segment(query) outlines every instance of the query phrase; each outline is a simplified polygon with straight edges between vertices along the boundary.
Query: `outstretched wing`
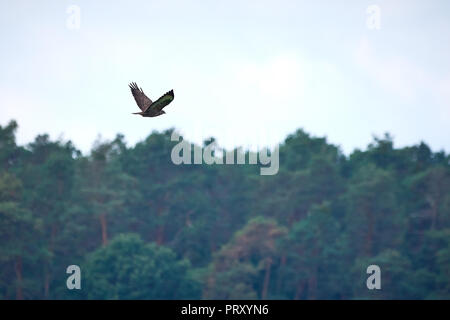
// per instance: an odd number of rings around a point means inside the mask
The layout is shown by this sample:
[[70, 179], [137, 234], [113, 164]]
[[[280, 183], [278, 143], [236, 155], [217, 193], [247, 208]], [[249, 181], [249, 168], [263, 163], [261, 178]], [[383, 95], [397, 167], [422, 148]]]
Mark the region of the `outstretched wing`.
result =
[[174, 94], [173, 90], [170, 90], [162, 96], [151, 105], [151, 109], [156, 111], [160, 111], [166, 106], [174, 100]]
[[133, 82], [129, 84], [129, 86], [136, 102], [140, 109], [145, 112], [150, 106], [152, 102], [144, 93], [142, 89], [138, 87], [136, 83]]

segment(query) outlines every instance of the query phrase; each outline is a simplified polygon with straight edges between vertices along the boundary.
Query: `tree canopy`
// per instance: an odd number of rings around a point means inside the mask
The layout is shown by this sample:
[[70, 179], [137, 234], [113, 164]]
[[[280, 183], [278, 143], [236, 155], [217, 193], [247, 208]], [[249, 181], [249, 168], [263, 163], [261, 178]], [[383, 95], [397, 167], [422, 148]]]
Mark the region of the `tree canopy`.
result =
[[[145, 140], [129, 147], [120, 133], [111, 141], [97, 140], [89, 154], [84, 155], [69, 141], [53, 141], [45, 134], [37, 136], [33, 142], [23, 146], [17, 145], [15, 135], [19, 124], [13, 121], [0, 128], [0, 299], [389, 299], [450, 299], [450, 156], [443, 151], [434, 152], [424, 143], [395, 149], [392, 136], [375, 137], [365, 150], [355, 150], [347, 156], [323, 137], [314, 137], [300, 129], [288, 136], [280, 145], [279, 173], [272, 176], [260, 176], [254, 165], [176, 165], [171, 162], [171, 151], [176, 143], [170, 139], [174, 129], [151, 133]], [[81, 266], [82, 290], [66, 289], [66, 267], [73, 264]], [[382, 290], [368, 290], [366, 268], [373, 264], [380, 266], [382, 273]]]

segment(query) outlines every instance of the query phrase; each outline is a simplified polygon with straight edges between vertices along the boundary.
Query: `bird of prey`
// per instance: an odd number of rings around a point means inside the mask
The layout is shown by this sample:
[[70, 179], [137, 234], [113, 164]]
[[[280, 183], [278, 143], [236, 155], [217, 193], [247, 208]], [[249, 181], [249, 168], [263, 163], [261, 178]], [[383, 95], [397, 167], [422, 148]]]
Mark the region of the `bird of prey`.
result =
[[162, 109], [174, 100], [174, 94], [173, 90], [168, 91], [162, 96], [154, 102], [144, 94], [142, 88], [139, 88], [136, 83], [132, 82], [129, 86], [136, 102], [139, 107], [142, 111], [134, 113], [132, 114], [138, 114], [144, 117], [155, 117], [166, 113]]

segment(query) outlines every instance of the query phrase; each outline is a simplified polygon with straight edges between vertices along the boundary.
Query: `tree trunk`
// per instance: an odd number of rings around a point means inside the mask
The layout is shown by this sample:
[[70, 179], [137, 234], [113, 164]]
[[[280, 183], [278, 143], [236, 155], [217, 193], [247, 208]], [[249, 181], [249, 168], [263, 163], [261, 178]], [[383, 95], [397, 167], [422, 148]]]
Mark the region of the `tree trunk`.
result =
[[[156, 239], [156, 243], [159, 245], [162, 245], [164, 241], [164, 235], [163, 212], [163, 208], [164, 207], [160, 206], [157, 208], [157, 212], [159, 223], [159, 225], [157, 229]], [[164, 201], [167, 197], [167, 193], [164, 198]]]
[[44, 298], [47, 299], [49, 298], [49, 293], [50, 279], [50, 275], [48, 271], [47, 271], [45, 275], [44, 286]]
[[276, 291], [277, 295], [280, 291], [282, 282], [282, 275], [284, 268], [286, 264], [286, 254], [283, 254], [281, 257], [280, 261], [280, 265], [277, 277], [276, 284]]
[[[317, 262], [314, 262], [314, 263], [311, 274], [308, 280], [308, 300], [315, 300], [317, 295], [317, 279], [318, 267], [316, 263]], [[318, 252], [318, 248], [316, 243], [313, 252], [313, 261], [318, 261], [317, 260]]]
[[266, 261], [266, 270], [264, 280], [263, 287], [261, 295], [261, 299], [266, 299], [270, 280], [270, 275], [272, 260], [271, 258], [267, 258]]
[[156, 241], [158, 245], [162, 245], [164, 241], [164, 227], [162, 224], [158, 227], [157, 232], [157, 237]]
[[19, 300], [23, 300], [22, 281], [23, 280], [22, 275], [22, 257], [20, 256], [16, 258], [16, 259], [14, 267], [15, 267], [15, 271], [17, 280], [16, 289], [16, 299]]
[[[50, 267], [50, 263], [49, 261], [45, 271], [44, 288], [44, 299], [49, 299], [50, 277], [50, 273], [49, 269], [52, 267]], [[55, 246], [55, 241], [57, 230], [55, 223], [54, 222], [51, 226], [51, 232], [50, 239], [49, 252], [53, 254]]]
[[308, 300], [315, 300], [316, 298], [317, 280], [315, 272], [314, 273], [312, 276], [311, 275], [308, 281]]
[[370, 211], [368, 214], [368, 231], [366, 239], [365, 248], [365, 252], [367, 256], [371, 256], [372, 252], [373, 233], [374, 227], [373, 215]]
[[103, 246], [107, 245], [108, 240], [107, 231], [107, 226], [106, 213], [103, 213], [99, 215], [100, 222], [101, 224], [102, 240], [102, 244]]
[[303, 291], [305, 283], [302, 281], [297, 285], [297, 289], [295, 295], [294, 300], [299, 300]]
[[437, 217], [437, 208], [436, 203], [433, 198], [429, 195], [428, 196], [427, 194], [426, 199], [429, 204], [431, 208], [431, 219], [432, 217], [431, 225], [431, 229], [434, 230], [435, 228]]

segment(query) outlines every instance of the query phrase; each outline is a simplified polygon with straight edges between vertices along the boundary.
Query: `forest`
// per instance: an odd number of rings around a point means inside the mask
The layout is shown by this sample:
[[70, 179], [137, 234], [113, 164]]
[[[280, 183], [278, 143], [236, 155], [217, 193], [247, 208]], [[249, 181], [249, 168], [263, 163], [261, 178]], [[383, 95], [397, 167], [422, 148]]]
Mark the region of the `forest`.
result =
[[[125, 135], [117, 134], [114, 140], [97, 139], [89, 153], [83, 155], [71, 141], [53, 140], [46, 134], [39, 135], [28, 145], [18, 145], [15, 139], [19, 124], [13, 120], [0, 127], [0, 299], [450, 299], [450, 156], [443, 151], [434, 151], [424, 142], [396, 149], [390, 134], [374, 138], [364, 150], [357, 149], [346, 155], [324, 137], [315, 137], [300, 129], [280, 141], [278, 174], [269, 176], [260, 175], [259, 165], [174, 165], [171, 160], [171, 151], [176, 143], [170, 139], [173, 128], [160, 132], [153, 131], [143, 140], [132, 146], [127, 146]], [[68, 265], [78, 265], [81, 270], [81, 290], [69, 290], [66, 285]], [[366, 268], [373, 264], [381, 268], [381, 290], [368, 290]]]

